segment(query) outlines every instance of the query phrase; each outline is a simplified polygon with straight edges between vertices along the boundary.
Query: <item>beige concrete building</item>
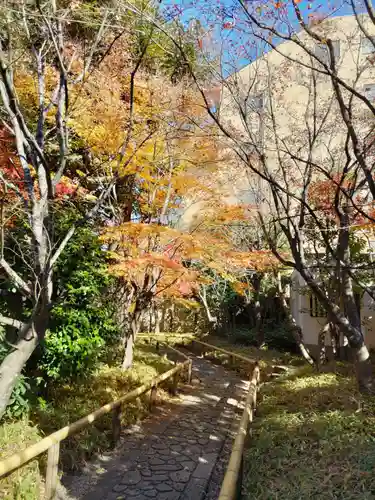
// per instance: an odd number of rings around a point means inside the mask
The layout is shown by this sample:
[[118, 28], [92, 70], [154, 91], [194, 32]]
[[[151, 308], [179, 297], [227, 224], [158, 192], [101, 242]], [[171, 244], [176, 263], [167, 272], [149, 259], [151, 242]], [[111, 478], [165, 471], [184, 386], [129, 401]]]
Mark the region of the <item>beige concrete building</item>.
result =
[[[332, 166], [332, 154], [338, 164], [343, 155], [343, 148], [347, 133], [347, 129], [339, 112], [337, 101], [334, 97], [330, 77], [311, 69], [325, 70], [314, 57], [329, 63], [330, 58], [327, 46], [316, 42], [305, 32], [301, 32], [291, 40], [282, 43], [229, 78], [224, 84], [220, 109], [221, 117], [231, 131], [236, 131], [236, 139], [239, 146], [253, 148], [256, 143], [266, 156], [268, 167], [274, 171], [280, 170], [281, 162], [285, 165], [293, 159], [294, 163], [288, 178], [297, 185], [296, 171], [304, 175], [304, 160], [309, 156], [311, 160], [328, 167]], [[375, 102], [375, 69], [372, 62], [375, 55], [375, 46], [364, 36], [353, 15], [328, 19], [313, 29], [323, 36], [333, 40], [337, 72], [342, 81], [369, 99]], [[363, 137], [367, 134], [372, 116], [358, 97], [353, 97], [353, 119], [356, 130], [360, 130]], [[375, 37], [375, 27], [365, 16], [362, 21], [367, 31]], [[314, 143], [311, 145], [311, 136], [314, 125], [320, 128], [314, 134]], [[346, 104], [353, 94], [343, 92], [343, 97]], [[285, 149], [283, 158], [277, 158], [277, 149]], [[310, 54], [297, 44], [302, 44], [310, 50]]]
[[[331, 77], [320, 72], [325, 69], [316, 59], [331, 64], [331, 58], [326, 44], [317, 42], [303, 30], [291, 40], [282, 43], [238, 72], [224, 82], [220, 110], [221, 119], [232, 135], [232, 140], [228, 142], [228, 148], [253, 151], [255, 165], [257, 155], [262, 154], [264, 159], [256, 167], [265, 170], [290, 193], [299, 191], [305, 176], [310, 173], [318, 178], [322, 170], [330, 172], [338, 171], [346, 161], [345, 145], [348, 137], [348, 128], [343, 119], [332, 86]], [[325, 39], [329, 37], [333, 41], [335, 65], [341, 84], [343, 102], [352, 112], [351, 120], [362, 147], [374, 125], [373, 115], [355, 92], [375, 104], [375, 27], [366, 16], [360, 18], [361, 28], [354, 16], [330, 18], [311, 28]], [[307, 344], [317, 345], [318, 333], [326, 319], [315, 299], [311, 297], [297, 272], [292, 274], [291, 303], [293, 314], [303, 333]], [[274, 208], [268, 185], [252, 174], [245, 164], [233, 159], [233, 163], [238, 169], [237, 181], [232, 184], [232, 190], [242, 198], [256, 202], [272, 215]], [[372, 299], [366, 294], [359, 299], [364, 334], [368, 345], [375, 347], [375, 311]], [[293, 203], [286, 194], [286, 205], [289, 211], [293, 211]], [[364, 31], [374, 38], [364, 37]], [[345, 86], [355, 91], [345, 91]]]
[[[239, 130], [249, 127], [251, 131], [258, 132], [259, 111], [269, 114], [269, 98], [273, 101], [277, 126], [281, 127], [280, 135], [289, 136], [296, 125], [298, 131], [301, 130], [300, 114], [311, 100], [309, 93], [312, 81], [311, 65], [318, 70], [325, 70], [311, 55], [329, 64], [330, 58], [327, 46], [314, 41], [306, 32], [302, 31], [290, 40], [279, 44], [275, 49], [268, 52], [230, 77], [224, 85], [221, 102], [221, 113], [225, 118], [229, 116], [233, 126]], [[311, 28], [324, 38], [329, 38], [333, 41], [335, 60], [340, 78], [370, 98], [375, 99], [374, 68], [373, 64], [374, 48], [369, 39], [364, 36], [354, 16], [333, 17]], [[315, 74], [317, 82], [317, 93], [321, 103], [328, 100], [332, 93], [331, 84], [328, 76]], [[238, 103], [232, 102], [234, 93], [237, 100], [248, 101], [242, 104], [247, 110], [246, 117], [241, 117], [238, 112]], [[367, 32], [375, 38], [375, 26], [364, 16], [362, 22]], [[299, 44], [311, 51], [310, 56]], [[230, 89], [234, 90], [231, 97]], [[238, 96], [238, 90], [243, 94]]]

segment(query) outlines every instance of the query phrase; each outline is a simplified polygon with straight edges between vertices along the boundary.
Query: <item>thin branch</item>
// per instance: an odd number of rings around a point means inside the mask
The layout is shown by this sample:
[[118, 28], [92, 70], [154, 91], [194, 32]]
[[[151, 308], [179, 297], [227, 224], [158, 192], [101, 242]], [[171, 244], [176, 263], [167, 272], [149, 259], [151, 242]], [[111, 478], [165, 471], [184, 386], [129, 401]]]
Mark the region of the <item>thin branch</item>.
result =
[[14, 283], [17, 287], [31, 297], [32, 293], [32, 292], [30, 288], [27, 284], [19, 275], [16, 271], [14, 271], [7, 261], [6, 262], [5, 258], [1, 258], [0, 261], [0, 267], [2, 267], [9, 277]]
[[[88, 57], [85, 63], [82, 71], [79, 76], [75, 79], [73, 83], [75, 84], [80, 82], [84, 79], [88, 72], [94, 55], [97, 49], [99, 43], [103, 35], [105, 29], [106, 23], [108, 17], [109, 9], [106, 9], [99, 29], [94, 43], [91, 49]], [[116, 40], [124, 33], [122, 32], [119, 37], [116, 37], [115, 40]], [[114, 42], [113, 41], [109, 49], [110, 50]]]
[[14, 327], [15, 328], [18, 330], [25, 327], [25, 324], [22, 322], [18, 320], [12, 318], [6, 317], [0, 314], [0, 324], [1, 324]]

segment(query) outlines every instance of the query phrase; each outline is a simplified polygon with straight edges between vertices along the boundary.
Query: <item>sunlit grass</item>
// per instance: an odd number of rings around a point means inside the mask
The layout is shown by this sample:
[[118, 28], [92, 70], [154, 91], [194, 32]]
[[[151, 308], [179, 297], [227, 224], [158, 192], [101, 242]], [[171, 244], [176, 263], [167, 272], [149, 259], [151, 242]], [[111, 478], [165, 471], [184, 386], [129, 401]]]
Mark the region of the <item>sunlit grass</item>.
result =
[[262, 392], [256, 417], [253, 426], [252, 437], [246, 459], [246, 469], [245, 488], [246, 498], [262, 500], [280, 499], [297, 500], [308, 498], [324, 499], [375, 499], [375, 477], [372, 472], [375, 465], [375, 401], [370, 398], [365, 398], [363, 411], [359, 411], [359, 402], [363, 400], [357, 389], [355, 379], [351, 376], [345, 376], [338, 373], [316, 373], [309, 367], [302, 367], [296, 374], [265, 386]]
[[[171, 368], [172, 362], [162, 356], [159, 356], [151, 346], [140, 343], [135, 350], [133, 368], [125, 372], [120, 369], [119, 364], [121, 352], [111, 354], [111, 364], [101, 364], [94, 373], [73, 383], [56, 385], [51, 385], [45, 398], [40, 398], [37, 406], [31, 409], [30, 421], [26, 420], [4, 423], [0, 430], [0, 459], [25, 448], [34, 442], [66, 425], [71, 423], [125, 394]], [[111, 413], [97, 420], [94, 424], [61, 442], [60, 455], [60, 464], [65, 470], [77, 469], [97, 452], [107, 450], [111, 444]], [[0, 498], [8, 500], [41, 500], [43, 484], [38, 468], [45, 469], [45, 456], [40, 460], [34, 461], [0, 482]], [[145, 417], [149, 408], [149, 399], [148, 394], [122, 406], [122, 425], [135, 423]], [[160, 400], [168, 399], [168, 394], [162, 390], [158, 392]]]
[[[32, 500], [40, 498], [41, 488], [41, 484], [39, 472], [39, 465], [37, 461], [33, 461], [4, 479], [0, 480], [0, 498], [6, 500]], [[1, 425], [0, 430], [0, 457], [4, 458], [11, 455], [16, 452], [21, 448], [24, 448], [33, 444], [41, 438], [37, 428], [30, 423], [27, 419], [23, 419], [16, 422], [6, 422]]]
[[[358, 392], [353, 366], [347, 363], [336, 362], [323, 373], [318, 373], [298, 356], [286, 353], [243, 345], [233, 344], [220, 337], [208, 336], [203, 341], [259, 361], [263, 375], [271, 373], [273, 365], [287, 365], [293, 369], [292, 374], [283, 376], [278, 380], [265, 385], [262, 389], [256, 417], [253, 424], [250, 447], [246, 454], [244, 488], [245, 498], [261, 500], [303, 500], [309, 498], [320, 500], [375, 500], [375, 476], [373, 472], [375, 465], [375, 398], [364, 397]], [[211, 355], [224, 364], [228, 364], [228, 357], [216, 350]]]
[[183, 333], [163, 332], [159, 334], [148, 333], [146, 332], [139, 335], [137, 342], [138, 344], [142, 343], [146, 343], [152, 345], [156, 345], [156, 342], [163, 343], [168, 344], [166, 345], [174, 346], [188, 344], [195, 335], [194, 333], [189, 334], [187, 333]]

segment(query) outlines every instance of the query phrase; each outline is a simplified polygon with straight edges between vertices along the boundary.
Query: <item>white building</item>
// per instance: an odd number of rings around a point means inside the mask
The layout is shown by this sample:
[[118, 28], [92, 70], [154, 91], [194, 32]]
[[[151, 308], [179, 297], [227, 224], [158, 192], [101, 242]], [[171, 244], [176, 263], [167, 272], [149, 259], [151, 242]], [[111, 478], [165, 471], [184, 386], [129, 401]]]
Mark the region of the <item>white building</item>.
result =
[[[298, 272], [294, 271], [291, 277], [290, 303], [292, 314], [297, 324], [301, 329], [303, 333], [303, 338], [306, 345], [313, 354], [317, 353], [318, 339], [318, 334], [327, 322], [327, 315], [317, 299], [311, 293]], [[375, 303], [373, 299], [366, 293], [356, 295], [356, 300], [361, 320], [362, 330], [366, 343], [369, 348], [375, 348]], [[328, 347], [327, 351], [329, 354], [331, 343], [330, 337], [327, 333], [325, 342]], [[340, 345], [344, 344], [341, 337]]]

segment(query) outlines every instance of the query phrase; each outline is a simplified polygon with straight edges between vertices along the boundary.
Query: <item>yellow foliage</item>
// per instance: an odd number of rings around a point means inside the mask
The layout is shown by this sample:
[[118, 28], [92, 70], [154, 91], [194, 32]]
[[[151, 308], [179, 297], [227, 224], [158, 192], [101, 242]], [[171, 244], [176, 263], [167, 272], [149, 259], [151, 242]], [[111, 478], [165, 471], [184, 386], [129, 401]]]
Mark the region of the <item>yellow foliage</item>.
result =
[[79, 86], [74, 86], [71, 92], [72, 104], [68, 124], [74, 131], [86, 144], [95, 155], [106, 155], [104, 156], [116, 155], [125, 139], [125, 135], [124, 126], [128, 117], [128, 113], [124, 104], [121, 100], [121, 87], [118, 82], [114, 81], [109, 82], [105, 76], [99, 73], [95, 73], [95, 78], [91, 78], [84, 82]]
[[[29, 119], [36, 120], [39, 107], [38, 96], [38, 84], [36, 75], [23, 71], [16, 71], [14, 75], [14, 82], [18, 97], [23, 110]], [[55, 69], [47, 65], [45, 72], [44, 80], [45, 90], [45, 107], [51, 102], [54, 90], [59, 80], [59, 76]], [[54, 118], [53, 106], [48, 114], [47, 112], [46, 120], [49, 121]]]

